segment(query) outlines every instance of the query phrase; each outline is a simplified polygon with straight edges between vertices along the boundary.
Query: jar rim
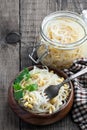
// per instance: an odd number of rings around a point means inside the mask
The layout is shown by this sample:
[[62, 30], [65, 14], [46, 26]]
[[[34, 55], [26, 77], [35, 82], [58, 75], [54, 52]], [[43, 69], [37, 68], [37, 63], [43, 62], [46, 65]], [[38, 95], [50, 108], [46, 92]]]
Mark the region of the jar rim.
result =
[[[46, 41], [52, 45], [56, 47], [60, 47], [62, 49], [70, 49], [75, 48], [82, 44], [87, 38], [87, 34], [86, 31], [85, 26], [87, 26], [85, 22], [79, 14], [75, 12], [67, 11], [57, 11], [55, 12], [54, 12], [48, 15], [44, 18], [40, 27], [40, 31], [41, 35], [45, 41]], [[49, 19], [51, 20], [56, 17], [67, 17], [72, 18], [78, 20], [76, 22], [80, 24], [84, 30], [85, 35], [83, 36], [85, 37], [83, 37], [79, 40], [75, 42], [68, 44], [60, 44], [59, 42], [53, 41], [47, 37], [43, 31], [43, 27], [46, 23], [47, 20], [47, 23]]]

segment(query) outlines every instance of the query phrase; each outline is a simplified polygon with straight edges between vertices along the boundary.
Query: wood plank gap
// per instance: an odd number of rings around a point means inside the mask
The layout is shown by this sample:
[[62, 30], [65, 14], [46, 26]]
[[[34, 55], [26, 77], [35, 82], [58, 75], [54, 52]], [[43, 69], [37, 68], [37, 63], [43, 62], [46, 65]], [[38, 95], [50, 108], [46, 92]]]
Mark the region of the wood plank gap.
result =
[[[19, 32], [21, 38], [21, 0], [19, 0]], [[21, 39], [19, 42], [19, 70], [21, 70]], [[21, 130], [21, 129], [20, 128], [20, 130]]]
[[[21, 38], [21, 0], [19, 0], [19, 32]], [[19, 42], [19, 69], [21, 72], [21, 39]], [[21, 119], [19, 119], [19, 130], [21, 130]]]

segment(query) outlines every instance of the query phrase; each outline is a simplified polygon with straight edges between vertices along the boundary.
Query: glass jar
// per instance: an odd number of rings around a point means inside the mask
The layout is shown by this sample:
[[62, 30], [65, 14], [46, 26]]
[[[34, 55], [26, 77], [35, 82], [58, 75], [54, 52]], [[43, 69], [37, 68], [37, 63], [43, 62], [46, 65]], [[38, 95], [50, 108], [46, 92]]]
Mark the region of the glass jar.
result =
[[67, 11], [57, 11], [45, 17], [43, 21], [42, 22], [40, 30], [40, 39], [39, 37], [40, 44], [37, 50], [37, 54], [38, 58], [37, 63], [39, 60], [43, 64], [53, 68], [58, 68], [62, 69], [67, 68], [71, 66], [73, 61], [79, 58], [87, 57], [87, 30], [86, 19], [83, 18], [84, 15], [80, 15], [76, 13]]

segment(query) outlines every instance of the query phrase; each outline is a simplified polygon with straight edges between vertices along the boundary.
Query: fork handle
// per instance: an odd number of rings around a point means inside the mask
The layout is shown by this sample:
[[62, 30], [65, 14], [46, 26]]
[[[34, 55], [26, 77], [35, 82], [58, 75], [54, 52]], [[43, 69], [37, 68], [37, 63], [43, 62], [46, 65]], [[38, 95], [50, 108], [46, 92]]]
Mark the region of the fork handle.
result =
[[79, 76], [84, 74], [87, 73], [87, 67], [83, 69], [75, 74], [72, 75], [66, 79], [62, 82], [63, 84], [68, 82], [74, 79]]

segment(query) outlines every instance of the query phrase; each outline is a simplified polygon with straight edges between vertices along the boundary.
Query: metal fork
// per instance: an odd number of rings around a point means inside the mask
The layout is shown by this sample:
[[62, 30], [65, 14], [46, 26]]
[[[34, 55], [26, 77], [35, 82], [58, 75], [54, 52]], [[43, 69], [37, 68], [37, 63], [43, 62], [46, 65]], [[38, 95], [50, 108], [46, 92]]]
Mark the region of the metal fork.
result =
[[45, 95], [48, 101], [49, 100], [50, 100], [58, 95], [60, 89], [64, 84], [69, 82], [77, 77], [86, 73], [87, 73], [87, 67], [83, 69], [75, 74], [72, 75], [64, 80], [64, 81], [57, 85], [51, 85], [47, 87], [44, 91]]

